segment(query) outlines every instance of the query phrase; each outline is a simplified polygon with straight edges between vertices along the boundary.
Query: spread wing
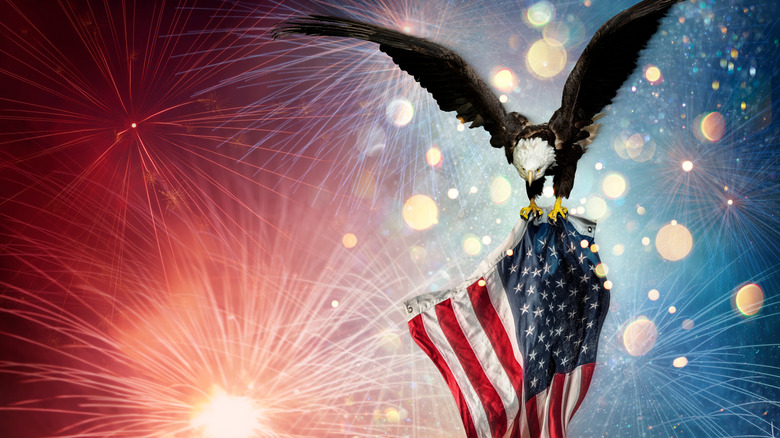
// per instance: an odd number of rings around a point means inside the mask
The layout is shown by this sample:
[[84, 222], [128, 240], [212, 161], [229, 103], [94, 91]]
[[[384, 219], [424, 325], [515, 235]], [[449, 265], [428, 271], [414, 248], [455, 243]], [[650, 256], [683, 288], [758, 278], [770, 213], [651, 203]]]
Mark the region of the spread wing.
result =
[[556, 148], [579, 141], [586, 140], [585, 144], [589, 143], [588, 138], [595, 129], [587, 129], [592, 123], [594, 118], [604, 107], [610, 103], [623, 83], [636, 68], [639, 53], [658, 29], [659, 23], [673, 5], [682, 0], [645, 0], [616, 15], [599, 28], [576, 63], [566, 82], [564, 87], [561, 107], [554, 113], [549, 122], [549, 126], [557, 137]]
[[[476, 73], [457, 53], [431, 41], [374, 25], [348, 19], [317, 15], [312, 15], [307, 17], [286, 21], [277, 26], [273, 31], [273, 37], [295, 33], [313, 35], [348, 37], [379, 43], [379, 49], [391, 57], [395, 64], [415, 78], [434, 98], [443, 111], [455, 111], [462, 123], [471, 123], [471, 128], [482, 126], [491, 134], [491, 144], [495, 147], [504, 147], [507, 140], [507, 128], [518, 131], [517, 123], [510, 123], [518, 119], [507, 120], [507, 114], [501, 103], [486, 84]], [[528, 122], [524, 117], [520, 116], [521, 120]]]

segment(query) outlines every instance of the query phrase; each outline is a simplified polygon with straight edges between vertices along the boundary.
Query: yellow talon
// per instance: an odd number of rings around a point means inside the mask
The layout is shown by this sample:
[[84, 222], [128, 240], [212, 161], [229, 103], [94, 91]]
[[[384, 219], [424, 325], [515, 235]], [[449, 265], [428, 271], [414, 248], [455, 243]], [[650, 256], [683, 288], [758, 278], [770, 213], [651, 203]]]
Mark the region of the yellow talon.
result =
[[557, 214], [560, 214], [563, 219], [566, 220], [566, 215], [568, 211], [565, 207], [561, 206], [562, 196], [557, 196], [554, 206], [550, 213], [549, 212], [548, 217], [554, 221], [558, 220], [557, 219]]
[[525, 220], [528, 220], [531, 214], [534, 213], [541, 216], [543, 212], [542, 209], [537, 206], [534, 199], [531, 199], [529, 206], [521, 209], [520, 214]]

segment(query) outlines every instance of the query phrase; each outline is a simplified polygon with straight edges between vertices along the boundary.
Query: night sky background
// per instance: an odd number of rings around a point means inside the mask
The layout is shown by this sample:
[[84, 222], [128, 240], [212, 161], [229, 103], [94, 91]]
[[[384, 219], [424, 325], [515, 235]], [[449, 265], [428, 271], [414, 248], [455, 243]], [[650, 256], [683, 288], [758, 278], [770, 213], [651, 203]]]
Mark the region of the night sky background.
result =
[[[507, 103], [536, 123], [546, 121], [558, 106], [565, 78], [596, 28], [634, 1], [581, 0], [573, 1], [294, 1], [0, 0], [0, 431], [7, 437], [464, 437], [454, 401], [438, 371], [408, 335], [402, 300], [461, 283], [506, 236], [527, 203], [523, 182], [482, 129], [466, 129], [370, 42], [291, 36], [272, 41], [269, 30], [284, 19], [314, 12], [356, 18], [428, 38], [459, 52]], [[593, 383], [570, 427], [571, 437], [771, 437], [780, 426], [780, 185], [777, 170], [780, 165], [780, 2], [688, 1], [674, 7], [605, 115], [599, 135], [580, 164], [568, 211], [598, 221], [596, 241], [612, 287]], [[550, 208], [554, 198], [543, 196], [539, 205]]]

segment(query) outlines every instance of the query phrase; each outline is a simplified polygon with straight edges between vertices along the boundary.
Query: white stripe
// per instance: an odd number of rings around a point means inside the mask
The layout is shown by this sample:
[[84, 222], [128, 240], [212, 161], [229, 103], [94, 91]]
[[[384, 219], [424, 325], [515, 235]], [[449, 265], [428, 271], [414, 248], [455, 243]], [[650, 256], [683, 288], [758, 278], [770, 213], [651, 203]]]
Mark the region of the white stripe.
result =
[[540, 437], [550, 437], [549, 422], [549, 415], [551, 398], [549, 392], [552, 388], [552, 381], [550, 386], [542, 392], [536, 395], [537, 409], [537, 418], [539, 419], [540, 431]]
[[579, 366], [570, 373], [566, 375], [563, 392], [562, 408], [563, 430], [565, 436], [568, 432], [568, 425], [579, 397], [582, 380], [582, 366]]
[[491, 302], [498, 316], [504, 327], [511, 344], [512, 350], [515, 357], [520, 366], [524, 368], [524, 361], [518, 345], [515, 322], [503, 283], [497, 269], [494, 268], [484, 276], [486, 285]]
[[468, 408], [478, 436], [486, 438], [491, 438], [491, 431], [485, 411], [474, 389], [471, 385], [466, 374], [452, 348], [443, 333], [439, 325], [439, 321], [433, 308], [421, 314], [424, 328], [432, 342], [442, 356], [453, 375], [462, 393]]
[[520, 438], [530, 438], [531, 434], [530, 433], [529, 425], [526, 414], [525, 395], [526, 397], [524, 385], [523, 387], [520, 402], [520, 409], [518, 415], [520, 418], [518, 423], [519, 433]]
[[465, 293], [452, 300], [454, 314], [464, 334], [487, 377], [501, 399], [507, 419], [507, 430], [511, 429], [512, 422], [517, 414], [519, 405], [518, 399], [507, 373], [497, 356], [489, 339], [484, 332], [467, 293]]

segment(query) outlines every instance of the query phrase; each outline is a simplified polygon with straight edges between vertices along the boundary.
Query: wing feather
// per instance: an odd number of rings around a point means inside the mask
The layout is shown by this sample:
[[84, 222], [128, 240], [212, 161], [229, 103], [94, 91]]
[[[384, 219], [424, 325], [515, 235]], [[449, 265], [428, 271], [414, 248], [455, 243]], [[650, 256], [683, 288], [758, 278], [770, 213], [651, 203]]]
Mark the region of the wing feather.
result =
[[596, 116], [616, 95], [618, 90], [635, 69], [640, 52], [658, 29], [660, 21], [674, 4], [682, 0], [644, 0], [616, 15], [599, 28], [576, 63], [564, 86], [561, 107], [554, 113], [549, 122], [549, 126], [555, 133], [558, 140], [557, 147], [586, 139], [590, 135], [583, 130], [591, 124]]
[[491, 134], [491, 144], [495, 147], [504, 147], [507, 139], [507, 114], [502, 104], [485, 82], [480, 78], [469, 64], [453, 51], [428, 40], [378, 26], [349, 19], [317, 15], [286, 21], [277, 26], [273, 31], [273, 37], [291, 34], [300, 34], [356, 38], [379, 43], [379, 49], [388, 55], [401, 69], [414, 77], [416, 81], [432, 95], [441, 109], [445, 111], [455, 111], [462, 123], [471, 123], [471, 128], [482, 127]]

